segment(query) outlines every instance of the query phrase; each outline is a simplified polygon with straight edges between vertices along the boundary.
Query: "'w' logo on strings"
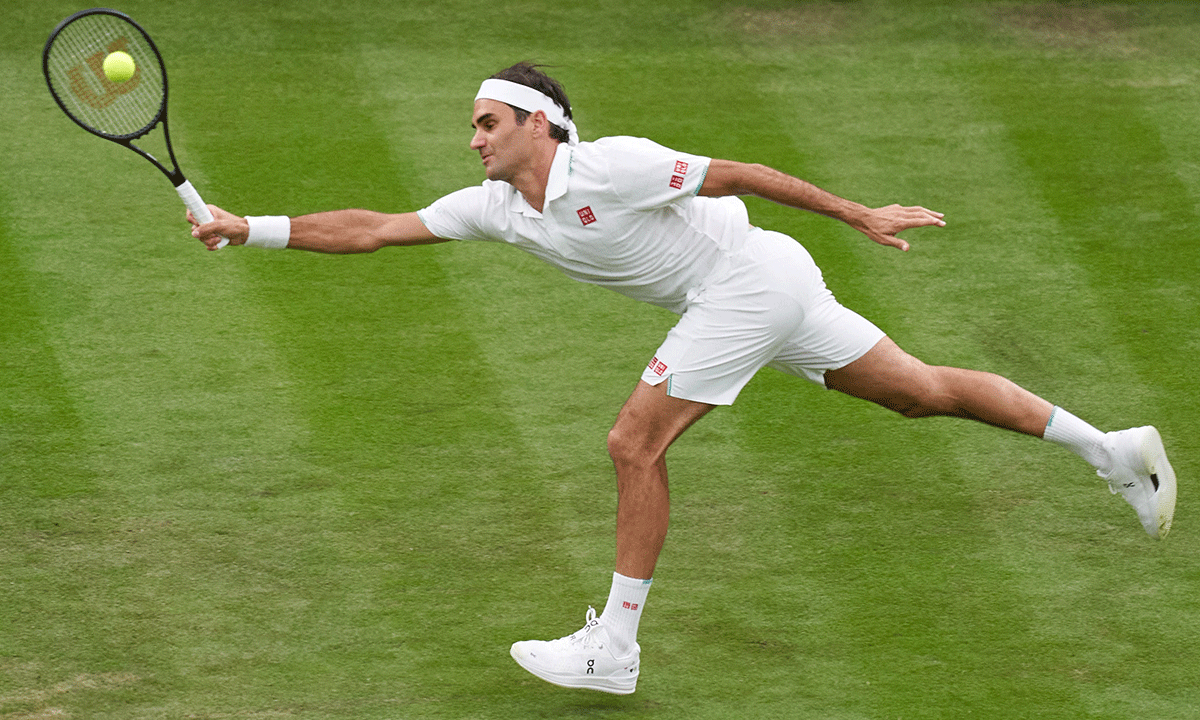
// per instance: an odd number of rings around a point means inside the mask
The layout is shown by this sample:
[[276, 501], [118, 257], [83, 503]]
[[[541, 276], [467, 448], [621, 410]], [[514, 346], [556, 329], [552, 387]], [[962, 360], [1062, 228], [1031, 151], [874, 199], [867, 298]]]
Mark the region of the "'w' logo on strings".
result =
[[93, 78], [99, 85], [101, 91], [97, 92], [95, 84], [87, 81], [83, 64], [76, 65], [67, 72], [72, 92], [85, 104], [97, 110], [103, 109], [114, 102], [119, 96], [129, 93], [137, 87], [140, 81], [142, 69], [140, 63], [136, 66], [134, 74], [129, 80], [123, 83], [115, 83], [108, 79], [103, 70], [103, 62], [108, 53], [128, 50], [128, 38], [121, 37], [111, 42], [107, 47], [107, 52], [97, 52], [85, 60], [87, 67], [91, 69]]

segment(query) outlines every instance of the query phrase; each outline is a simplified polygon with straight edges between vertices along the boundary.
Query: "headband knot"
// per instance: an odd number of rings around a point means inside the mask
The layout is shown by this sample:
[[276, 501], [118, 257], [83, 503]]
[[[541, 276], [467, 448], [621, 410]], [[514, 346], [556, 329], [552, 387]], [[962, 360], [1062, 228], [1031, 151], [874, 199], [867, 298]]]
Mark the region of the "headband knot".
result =
[[575, 123], [566, 116], [563, 108], [549, 96], [531, 87], [510, 81], [498, 79], [487, 79], [482, 84], [474, 100], [488, 99], [506, 103], [530, 113], [542, 111], [549, 122], [568, 131], [570, 145], [578, 145], [579, 139]]

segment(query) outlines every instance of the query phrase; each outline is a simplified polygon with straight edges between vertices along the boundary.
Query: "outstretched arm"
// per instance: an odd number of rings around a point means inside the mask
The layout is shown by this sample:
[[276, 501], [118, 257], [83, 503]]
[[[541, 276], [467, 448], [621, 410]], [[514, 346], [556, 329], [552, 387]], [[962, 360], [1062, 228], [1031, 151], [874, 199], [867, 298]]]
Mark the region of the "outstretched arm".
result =
[[[415, 213], [388, 214], [364, 210], [339, 210], [295, 217], [291, 219], [291, 229], [287, 247], [318, 252], [342, 254], [372, 252], [386, 246], [427, 244], [446, 242], [431, 233]], [[189, 212], [186, 219], [194, 225], [192, 235], [203, 242], [209, 250], [215, 250], [221, 237], [228, 238], [232, 246], [246, 243], [249, 227], [246, 219], [228, 212], [216, 206], [209, 205], [215, 219], [210, 223], [198, 224]]]
[[840, 220], [863, 233], [877, 243], [907, 251], [910, 243], [895, 236], [904, 230], [925, 226], [944, 226], [943, 214], [917, 206], [906, 207], [896, 204], [873, 209], [839, 197], [799, 179], [765, 166], [718, 159], [712, 159], [699, 194], [706, 196], [753, 195], [792, 207], [806, 210]]

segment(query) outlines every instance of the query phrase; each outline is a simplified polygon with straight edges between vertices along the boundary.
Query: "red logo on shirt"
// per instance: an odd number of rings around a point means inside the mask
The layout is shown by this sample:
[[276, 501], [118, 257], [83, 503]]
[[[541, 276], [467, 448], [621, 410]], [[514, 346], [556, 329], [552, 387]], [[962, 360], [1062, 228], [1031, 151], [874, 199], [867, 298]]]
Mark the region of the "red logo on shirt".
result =
[[683, 161], [677, 161], [675, 165], [675, 173], [682, 175], [686, 174], [688, 169], [688, 163]]
[[680, 189], [683, 187], [684, 179], [681, 175], [673, 175], [670, 182], [670, 186], [676, 189]]
[[588, 225], [596, 221], [596, 218], [589, 205], [583, 208], [578, 210], [577, 212], [584, 226]]
[[665, 372], [667, 368], [666, 364], [662, 362], [655, 356], [650, 362], [648, 366], [655, 374], [662, 376]]

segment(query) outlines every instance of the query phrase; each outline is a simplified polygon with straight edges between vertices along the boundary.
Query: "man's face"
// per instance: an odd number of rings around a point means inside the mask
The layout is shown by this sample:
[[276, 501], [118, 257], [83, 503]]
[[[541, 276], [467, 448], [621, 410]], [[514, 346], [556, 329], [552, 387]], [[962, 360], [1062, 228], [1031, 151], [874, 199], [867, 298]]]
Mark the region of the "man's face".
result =
[[513, 109], [505, 103], [488, 99], [475, 100], [472, 125], [476, 130], [469, 147], [479, 152], [489, 180], [508, 181], [527, 164], [533, 153], [533, 145], [531, 137], [532, 124], [528, 119], [524, 125], [517, 125]]

